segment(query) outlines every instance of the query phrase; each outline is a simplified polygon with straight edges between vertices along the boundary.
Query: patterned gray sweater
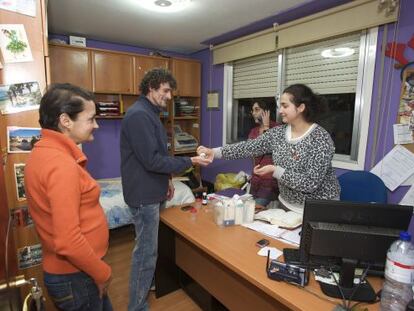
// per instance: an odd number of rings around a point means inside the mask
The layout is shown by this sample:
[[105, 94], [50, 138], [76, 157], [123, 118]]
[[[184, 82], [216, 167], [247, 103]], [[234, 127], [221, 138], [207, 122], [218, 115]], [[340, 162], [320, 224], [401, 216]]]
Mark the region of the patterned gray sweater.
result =
[[286, 135], [287, 129], [287, 125], [282, 125], [269, 130], [257, 138], [234, 144], [224, 146], [221, 151], [223, 158], [228, 160], [233, 159], [256, 157], [271, 152], [274, 165], [276, 165], [276, 172], [279, 172], [278, 181], [280, 193], [281, 197], [286, 201], [293, 204], [303, 204], [306, 199], [335, 199], [339, 198], [340, 188], [331, 163], [335, 150], [333, 142], [329, 134], [321, 126], [317, 125], [305, 136], [301, 140], [294, 142], [288, 140]]

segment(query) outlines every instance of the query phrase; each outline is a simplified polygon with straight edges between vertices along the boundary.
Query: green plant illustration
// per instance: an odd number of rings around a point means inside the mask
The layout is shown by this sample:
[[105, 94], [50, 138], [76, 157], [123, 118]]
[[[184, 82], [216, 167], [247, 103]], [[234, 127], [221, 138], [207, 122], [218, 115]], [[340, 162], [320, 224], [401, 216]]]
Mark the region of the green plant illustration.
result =
[[27, 47], [27, 45], [24, 41], [20, 40], [17, 34], [16, 30], [12, 30], [2, 29], [2, 31], [5, 35], [10, 41], [6, 47], [6, 49], [16, 56], [16, 54], [23, 52]]

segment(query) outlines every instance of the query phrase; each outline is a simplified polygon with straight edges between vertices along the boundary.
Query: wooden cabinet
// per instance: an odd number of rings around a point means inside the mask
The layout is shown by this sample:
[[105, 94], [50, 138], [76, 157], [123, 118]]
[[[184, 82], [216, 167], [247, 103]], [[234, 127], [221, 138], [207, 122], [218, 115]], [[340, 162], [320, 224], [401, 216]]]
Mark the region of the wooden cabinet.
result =
[[92, 70], [91, 53], [89, 50], [67, 46], [49, 45], [50, 69], [50, 77], [52, 83], [71, 83], [92, 91]]
[[134, 94], [134, 58], [132, 55], [99, 51], [92, 51], [94, 84], [93, 91], [99, 93], [109, 93]]
[[138, 56], [139, 57], [135, 57], [136, 71], [136, 82], [135, 84], [137, 88], [135, 92], [136, 93], [140, 93], [139, 90], [139, 86], [145, 74], [150, 70], [154, 68], [164, 68], [168, 69], [169, 62], [168, 59], [156, 57]]
[[194, 60], [180, 59], [172, 59], [172, 72], [177, 81], [177, 88], [176, 95], [183, 96], [200, 97], [200, 93], [201, 79], [200, 81], [201, 73], [201, 65], [198, 61]]

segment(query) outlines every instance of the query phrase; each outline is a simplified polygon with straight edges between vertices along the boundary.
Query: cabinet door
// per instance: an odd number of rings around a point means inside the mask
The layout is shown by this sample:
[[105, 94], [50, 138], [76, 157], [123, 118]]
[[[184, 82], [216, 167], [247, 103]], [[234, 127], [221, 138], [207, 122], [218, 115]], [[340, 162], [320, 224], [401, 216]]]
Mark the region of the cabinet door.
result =
[[94, 83], [94, 92], [101, 93], [115, 93], [132, 94], [134, 90], [134, 56], [97, 51], [92, 51], [93, 59]]
[[136, 65], [136, 79], [137, 77], [136, 83], [137, 89], [135, 93], [139, 93], [139, 86], [145, 74], [150, 70], [154, 68], [164, 68], [168, 69], [168, 61], [167, 59], [151, 57], [139, 56], [141, 57], [135, 57]]
[[71, 83], [79, 86], [91, 91], [92, 89], [92, 71], [90, 55], [90, 51], [86, 50], [50, 45], [49, 50], [51, 82], [54, 83]]
[[200, 82], [201, 66], [199, 62], [190, 60], [173, 59], [173, 73], [177, 81], [177, 94], [180, 96], [189, 96], [200, 97]]

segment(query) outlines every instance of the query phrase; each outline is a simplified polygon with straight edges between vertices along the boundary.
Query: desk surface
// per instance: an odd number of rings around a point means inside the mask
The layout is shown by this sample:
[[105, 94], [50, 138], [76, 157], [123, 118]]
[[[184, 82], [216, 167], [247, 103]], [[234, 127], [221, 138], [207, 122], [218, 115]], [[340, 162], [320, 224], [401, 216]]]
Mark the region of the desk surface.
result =
[[[284, 305], [293, 310], [330, 310], [341, 301], [325, 296], [321, 291], [318, 284], [312, 276], [308, 286], [304, 289], [284, 282], [277, 282], [268, 278], [265, 271], [266, 258], [257, 255], [258, 248], [255, 244], [264, 235], [241, 226], [222, 227], [215, 225], [213, 217], [213, 209], [209, 207], [203, 207], [195, 214], [182, 211], [177, 207], [165, 209], [161, 214], [161, 221], [191, 243], [258, 288]], [[289, 246], [280, 241], [266, 237], [270, 241], [270, 245], [281, 250]], [[370, 282], [376, 291], [380, 288], [382, 282], [380, 278], [370, 278]], [[371, 305], [363, 304], [370, 310], [379, 310], [379, 303]]]

